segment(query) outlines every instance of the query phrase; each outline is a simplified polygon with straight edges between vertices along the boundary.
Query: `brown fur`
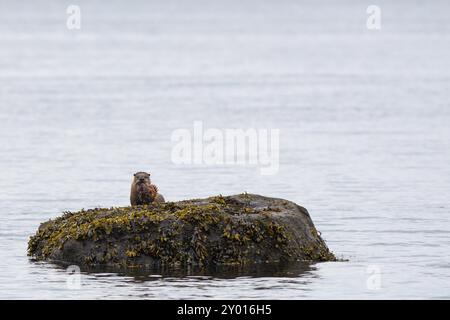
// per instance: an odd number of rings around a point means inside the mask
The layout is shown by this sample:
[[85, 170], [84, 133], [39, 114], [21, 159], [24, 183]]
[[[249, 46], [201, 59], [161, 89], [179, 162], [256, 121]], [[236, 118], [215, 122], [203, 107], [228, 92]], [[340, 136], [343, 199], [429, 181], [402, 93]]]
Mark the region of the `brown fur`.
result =
[[158, 193], [158, 188], [152, 184], [150, 178], [150, 174], [143, 172], [138, 172], [134, 174], [134, 175], [131, 187], [130, 200], [132, 206], [143, 205], [147, 205], [154, 202], [159, 203], [165, 202], [164, 197]]

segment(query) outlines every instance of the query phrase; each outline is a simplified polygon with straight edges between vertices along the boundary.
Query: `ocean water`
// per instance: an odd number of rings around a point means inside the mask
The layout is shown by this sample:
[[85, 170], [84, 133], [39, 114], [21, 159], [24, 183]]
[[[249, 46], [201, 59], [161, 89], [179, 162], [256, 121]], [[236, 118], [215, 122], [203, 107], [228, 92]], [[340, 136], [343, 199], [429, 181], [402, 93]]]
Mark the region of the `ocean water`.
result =
[[[13, 299], [136, 299], [242, 298], [287, 299], [450, 299], [450, 26], [448, 1], [376, 1], [381, 10], [381, 30], [367, 30], [367, 3], [360, 1], [274, 1], [161, 1], [25, 1], [1, 0], [0, 11], [0, 298]], [[147, 170], [168, 201], [247, 191], [291, 200], [305, 206], [332, 251], [347, 262], [256, 266], [235, 269], [159, 271], [142, 273], [107, 270], [82, 271], [80, 287], [68, 286], [70, 276], [62, 266], [32, 261], [26, 255], [27, 241], [41, 223], [67, 210], [128, 205], [132, 172]], [[262, 176], [258, 167], [237, 165], [175, 165], [171, 159], [173, 131], [182, 128], [192, 130], [194, 121], [202, 121], [205, 128], [280, 129], [279, 172]], [[81, 10], [81, 30], [71, 30], [66, 27], [68, 5], [77, 4]]]

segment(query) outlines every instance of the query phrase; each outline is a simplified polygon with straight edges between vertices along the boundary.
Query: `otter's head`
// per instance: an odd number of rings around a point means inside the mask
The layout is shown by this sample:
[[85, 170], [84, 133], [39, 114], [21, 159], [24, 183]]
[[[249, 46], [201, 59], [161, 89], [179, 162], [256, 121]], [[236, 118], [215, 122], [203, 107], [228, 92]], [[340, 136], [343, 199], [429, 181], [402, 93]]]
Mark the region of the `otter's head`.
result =
[[138, 172], [134, 174], [134, 183], [139, 184], [145, 184], [150, 183], [150, 174], [145, 172]]

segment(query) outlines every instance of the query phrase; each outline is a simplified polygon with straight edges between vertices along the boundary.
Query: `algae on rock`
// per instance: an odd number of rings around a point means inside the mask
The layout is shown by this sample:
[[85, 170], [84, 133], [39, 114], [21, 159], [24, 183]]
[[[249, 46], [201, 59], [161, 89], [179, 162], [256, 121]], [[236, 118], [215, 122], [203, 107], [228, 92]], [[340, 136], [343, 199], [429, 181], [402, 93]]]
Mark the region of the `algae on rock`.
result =
[[250, 194], [241, 194], [227, 197], [220, 196], [144, 206], [83, 210], [76, 212], [66, 212], [60, 217], [42, 224], [35, 235], [31, 237], [28, 246], [28, 254], [36, 259], [74, 263], [87, 266], [148, 267], [156, 266], [241, 264], [284, 261], [332, 261], [336, 260], [316, 230], [307, 210], [290, 201]]

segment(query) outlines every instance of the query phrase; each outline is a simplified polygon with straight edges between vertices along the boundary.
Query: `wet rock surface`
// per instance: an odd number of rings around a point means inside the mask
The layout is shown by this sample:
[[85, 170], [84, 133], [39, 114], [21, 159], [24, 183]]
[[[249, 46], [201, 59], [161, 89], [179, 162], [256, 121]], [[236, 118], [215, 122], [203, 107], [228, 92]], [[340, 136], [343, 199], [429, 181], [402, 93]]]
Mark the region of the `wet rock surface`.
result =
[[268, 263], [295, 261], [332, 261], [336, 260], [317, 231], [306, 209], [290, 201], [251, 194], [242, 194], [231, 196], [222, 196], [142, 206], [84, 210], [77, 212], [66, 212], [61, 217], [42, 223], [35, 235], [30, 238], [28, 245], [28, 254], [38, 260], [77, 264], [85, 266], [133, 267], [181, 266], [185, 265], [202, 266], [237, 264]]

